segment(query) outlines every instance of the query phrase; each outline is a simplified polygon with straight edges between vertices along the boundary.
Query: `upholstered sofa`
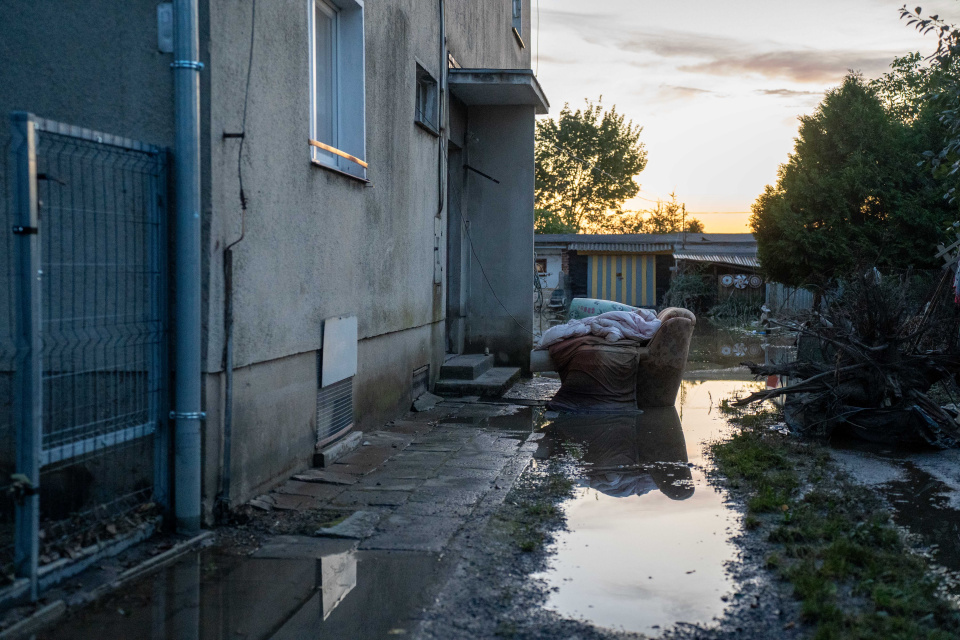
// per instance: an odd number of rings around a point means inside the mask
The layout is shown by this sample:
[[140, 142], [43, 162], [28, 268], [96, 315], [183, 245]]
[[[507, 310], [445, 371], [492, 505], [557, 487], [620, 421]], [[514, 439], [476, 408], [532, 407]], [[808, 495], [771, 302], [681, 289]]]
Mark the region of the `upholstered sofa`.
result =
[[561, 379], [561, 388], [556, 397], [559, 410], [593, 410], [599, 405], [605, 410], [625, 409], [622, 400], [608, 403], [598, 403], [584, 391], [594, 385], [603, 385], [603, 381], [595, 379], [595, 363], [598, 358], [614, 358], [624, 372], [635, 368], [636, 408], [671, 407], [675, 404], [682, 378], [697, 317], [687, 309], [672, 307], [659, 312], [658, 317], [662, 323], [654, 336], [646, 344], [633, 341], [606, 343], [600, 338], [579, 338], [584, 341], [583, 352], [576, 357], [581, 361], [560, 370], [551, 357], [550, 350], [535, 350], [531, 352], [531, 372], [559, 371]]

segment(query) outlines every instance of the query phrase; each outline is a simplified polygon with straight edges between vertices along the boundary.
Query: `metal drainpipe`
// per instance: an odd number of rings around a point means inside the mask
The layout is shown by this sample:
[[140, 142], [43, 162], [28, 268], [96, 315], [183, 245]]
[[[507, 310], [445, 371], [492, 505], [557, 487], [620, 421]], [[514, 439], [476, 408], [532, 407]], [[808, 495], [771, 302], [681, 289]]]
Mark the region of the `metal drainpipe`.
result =
[[205, 416], [201, 411], [201, 307], [200, 144], [200, 112], [199, 73], [203, 66], [199, 61], [198, 0], [174, 0], [175, 28], [174, 59], [173, 66], [175, 97], [175, 176], [177, 209], [176, 218], [176, 307], [175, 328], [176, 345], [175, 364], [176, 368], [175, 409], [170, 415], [176, 422], [175, 433], [174, 491], [176, 528], [181, 533], [194, 533], [200, 530], [201, 511], [201, 422]]
[[446, 182], [444, 159], [446, 152], [444, 146], [447, 133], [447, 125], [445, 118], [448, 110], [443, 107], [446, 95], [447, 70], [448, 66], [446, 48], [445, 5], [444, 0], [439, 0], [440, 30], [440, 59], [438, 97], [438, 121], [440, 128], [440, 135], [438, 139], [438, 196], [439, 202], [438, 206], [437, 217], [441, 217], [445, 204], [445, 191], [444, 186]]

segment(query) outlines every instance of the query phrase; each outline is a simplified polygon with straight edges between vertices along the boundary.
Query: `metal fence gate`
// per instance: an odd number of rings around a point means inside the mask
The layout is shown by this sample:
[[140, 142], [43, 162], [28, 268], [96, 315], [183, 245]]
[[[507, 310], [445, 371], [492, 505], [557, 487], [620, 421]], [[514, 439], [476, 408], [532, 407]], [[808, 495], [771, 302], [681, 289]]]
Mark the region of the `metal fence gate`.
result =
[[169, 480], [164, 413], [166, 406], [166, 153], [162, 148], [14, 112], [0, 165], [0, 216], [3, 220], [2, 291], [0, 295], [0, 488], [0, 559], [4, 583], [32, 591], [63, 578], [62, 565], [80, 566], [110, 544], [148, 535], [167, 500]]

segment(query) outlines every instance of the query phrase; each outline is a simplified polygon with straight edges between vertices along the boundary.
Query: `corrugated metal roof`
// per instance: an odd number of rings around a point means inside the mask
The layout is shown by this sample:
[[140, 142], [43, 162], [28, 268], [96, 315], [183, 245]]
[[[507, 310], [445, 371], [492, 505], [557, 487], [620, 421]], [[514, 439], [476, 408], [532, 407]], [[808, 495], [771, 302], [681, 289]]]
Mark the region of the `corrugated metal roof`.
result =
[[592, 252], [639, 253], [649, 253], [671, 251], [673, 250], [673, 244], [667, 243], [621, 243], [599, 242], [571, 242], [568, 247], [569, 250]]
[[570, 243], [597, 242], [621, 244], [652, 243], [664, 243], [679, 244], [684, 242], [688, 245], [718, 244], [722, 245], [731, 243], [744, 244], [755, 244], [755, 239], [752, 234], [712, 233], [672, 233], [668, 234], [535, 234], [535, 242], [540, 243]]
[[682, 260], [698, 262], [728, 264], [738, 266], [754, 268], [759, 268], [760, 264], [756, 255], [731, 254], [706, 254], [687, 252], [674, 252], [674, 258], [678, 260]]

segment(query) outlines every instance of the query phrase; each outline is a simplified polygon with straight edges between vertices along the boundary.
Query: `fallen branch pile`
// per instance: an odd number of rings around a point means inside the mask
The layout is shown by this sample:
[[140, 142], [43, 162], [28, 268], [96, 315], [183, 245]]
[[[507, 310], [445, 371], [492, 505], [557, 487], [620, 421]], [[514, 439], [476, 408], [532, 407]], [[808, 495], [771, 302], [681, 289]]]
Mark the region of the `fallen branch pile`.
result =
[[955, 388], [960, 372], [960, 351], [957, 347], [956, 317], [946, 284], [947, 271], [931, 294], [922, 297], [917, 274], [882, 277], [873, 269], [865, 276], [846, 283], [831, 295], [825, 311], [802, 326], [789, 327], [799, 332], [797, 360], [774, 364], [743, 363], [756, 376], [778, 375], [789, 382], [784, 386], [754, 393], [735, 402], [739, 405], [786, 396], [784, 411], [789, 427], [806, 435], [827, 437], [839, 426], [849, 427], [855, 434], [871, 440], [892, 443], [926, 442], [941, 448], [960, 447], [960, 430], [955, 409], [931, 398], [931, 390], [936, 384], [938, 400], [945, 388]]

